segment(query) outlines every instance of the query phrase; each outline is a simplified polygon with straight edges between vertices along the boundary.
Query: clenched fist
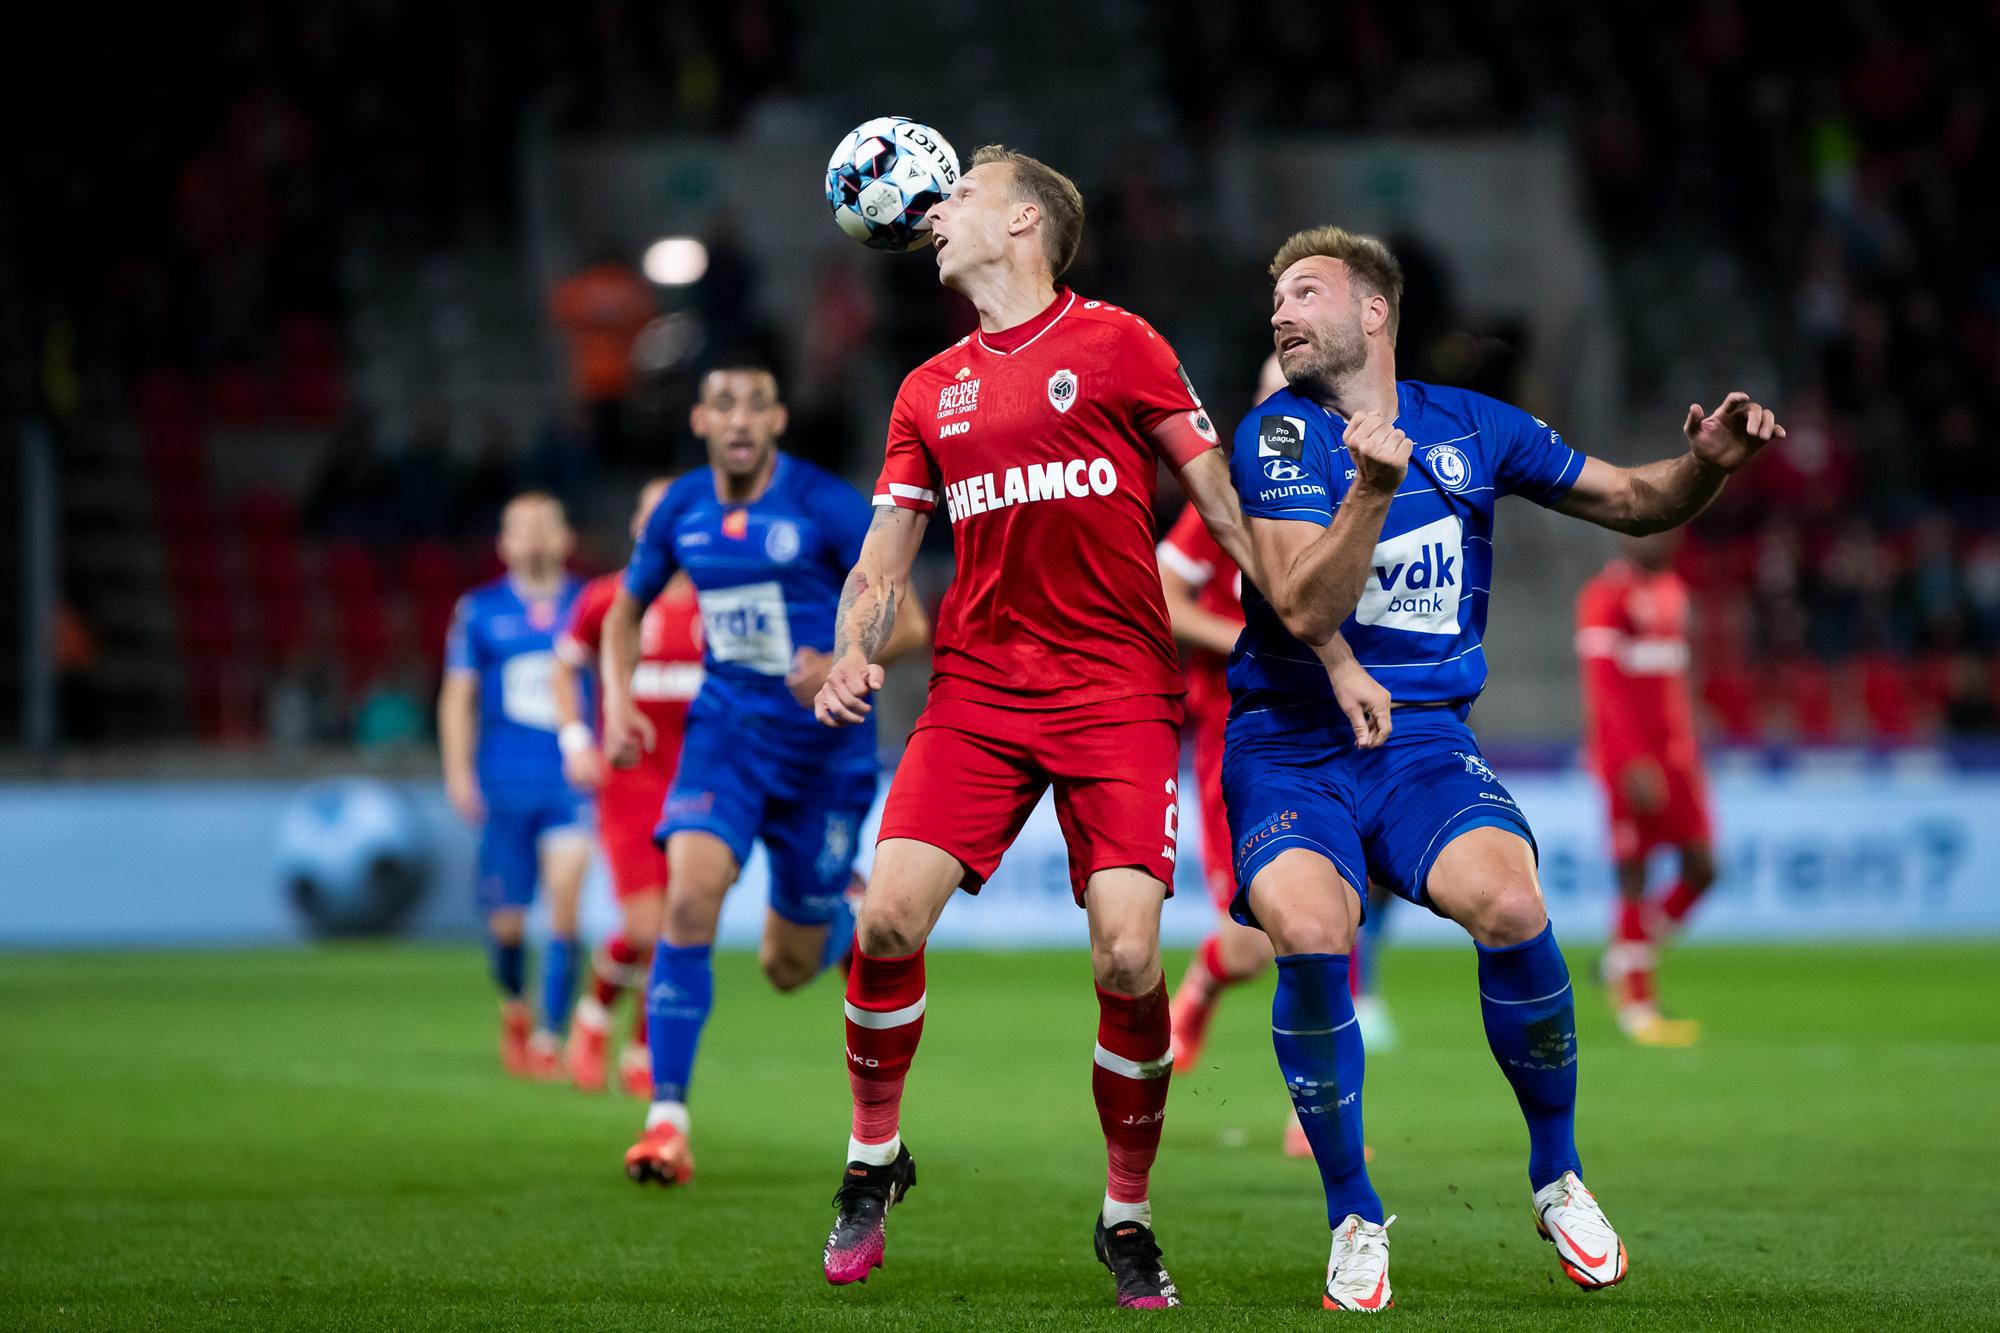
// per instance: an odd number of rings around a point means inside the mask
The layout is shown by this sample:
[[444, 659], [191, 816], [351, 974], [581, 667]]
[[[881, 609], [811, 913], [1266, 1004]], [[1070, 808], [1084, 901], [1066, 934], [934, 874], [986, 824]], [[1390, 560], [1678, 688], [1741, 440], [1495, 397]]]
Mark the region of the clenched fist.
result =
[[1344, 431], [1343, 440], [1356, 468], [1356, 485], [1379, 494], [1392, 495], [1400, 486], [1406, 472], [1411, 452], [1411, 441], [1390, 419], [1375, 411], [1362, 411], [1349, 418]]

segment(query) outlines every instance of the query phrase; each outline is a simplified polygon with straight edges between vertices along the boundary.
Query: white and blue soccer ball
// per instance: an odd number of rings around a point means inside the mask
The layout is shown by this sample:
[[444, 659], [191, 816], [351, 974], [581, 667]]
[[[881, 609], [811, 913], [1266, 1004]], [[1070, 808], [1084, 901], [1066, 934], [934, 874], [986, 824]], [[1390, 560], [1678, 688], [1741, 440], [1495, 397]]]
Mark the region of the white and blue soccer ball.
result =
[[425, 827], [410, 801], [393, 788], [372, 779], [340, 779], [314, 783], [300, 792], [282, 813], [276, 832], [277, 865], [287, 893], [307, 930], [314, 935], [335, 936], [388, 933], [405, 923], [428, 885], [432, 859]]
[[934, 129], [904, 117], [889, 116], [871, 119], [844, 136], [828, 161], [825, 192], [836, 223], [845, 233], [873, 249], [904, 253], [928, 245], [933, 238], [925, 213], [953, 190], [960, 173], [958, 157], [949, 142]]

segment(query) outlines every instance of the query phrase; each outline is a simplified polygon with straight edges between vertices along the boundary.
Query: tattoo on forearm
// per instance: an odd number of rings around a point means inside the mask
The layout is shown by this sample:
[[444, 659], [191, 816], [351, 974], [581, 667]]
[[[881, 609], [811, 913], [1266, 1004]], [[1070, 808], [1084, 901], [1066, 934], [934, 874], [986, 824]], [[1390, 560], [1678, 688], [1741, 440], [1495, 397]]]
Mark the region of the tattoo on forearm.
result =
[[887, 640], [894, 624], [896, 599], [893, 590], [888, 588], [876, 589], [859, 568], [851, 571], [843, 589], [836, 616], [837, 629], [834, 656], [839, 659], [851, 649], [857, 646], [865, 658], [872, 661]]

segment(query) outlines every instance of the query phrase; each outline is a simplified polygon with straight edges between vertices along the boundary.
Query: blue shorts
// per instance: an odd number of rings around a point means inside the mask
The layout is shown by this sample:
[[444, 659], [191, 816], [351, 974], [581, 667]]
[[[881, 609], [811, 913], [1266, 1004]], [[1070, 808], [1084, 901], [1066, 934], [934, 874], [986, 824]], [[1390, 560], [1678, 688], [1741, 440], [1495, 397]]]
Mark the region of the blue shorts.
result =
[[543, 836], [570, 829], [582, 835], [589, 828], [584, 800], [572, 793], [552, 793], [530, 801], [504, 799], [496, 803], [490, 796], [487, 816], [482, 830], [478, 854], [475, 902], [482, 914], [509, 908], [522, 909], [532, 904], [540, 877], [539, 846]]
[[1409, 900], [1436, 911], [1426, 889], [1429, 872], [1441, 850], [1458, 835], [1477, 827], [1499, 827], [1518, 834], [1534, 848], [1533, 835], [1524, 814], [1484, 760], [1474, 736], [1457, 711], [1449, 708], [1398, 708], [1389, 739], [1376, 750], [1357, 750], [1346, 719], [1330, 704], [1309, 722], [1273, 728], [1267, 713], [1255, 729], [1230, 723], [1224, 750], [1223, 787], [1232, 837], [1237, 889], [1229, 911], [1235, 920], [1254, 927], [1247, 889], [1257, 873], [1276, 855], [1298, 846], [1324, 854], [1365, 901], [1369, 878]]
[[812, 752], [749, 721], [728, 722], [697, 715], [688, 719], [680, 760], [656, 837], [661, 841], [682, 830], [708, 833], [724, 841], [740, 866], [746, 864], [755, 841], [763, 840], [771, 863], [770, 907], [785, 919], [805, 927], [830, 924], [850, 881], [862, 825], [874, 801], [879, 766], [872, 752], [856, 754]]

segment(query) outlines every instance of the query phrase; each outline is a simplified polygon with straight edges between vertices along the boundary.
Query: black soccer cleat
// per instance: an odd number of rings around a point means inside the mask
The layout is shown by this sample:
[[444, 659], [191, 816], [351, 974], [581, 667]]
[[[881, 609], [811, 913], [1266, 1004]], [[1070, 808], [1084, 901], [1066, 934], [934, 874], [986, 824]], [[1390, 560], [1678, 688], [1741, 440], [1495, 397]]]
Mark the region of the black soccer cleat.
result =
[[1177, 1289], [1164, 1264], [1161, 1251], [1150, 1226], [1134, 1221], [1125, 1221], [1107, 1226], [1100, 1215], [1094, 1227], [1094, 1247], [1097, 1258], [1113, 1275], [1116, 1281], [1117, 1307], [1125, 1309], [1162, 1309], [1181, 1306]]
[[914, 1159], [906, 1146], [900, 1146], [895, 1160], [886, 1166], [849, 1161], [843, 1181], [832, 1200], [837, 1215], [823, 1254], [824, 1273], [829, 1284], [842, 1285], [865, 1280], [873, 1269], [884, 1265], [885, 1223], [887, 1211], [901, 1201], [916, 1182]]

